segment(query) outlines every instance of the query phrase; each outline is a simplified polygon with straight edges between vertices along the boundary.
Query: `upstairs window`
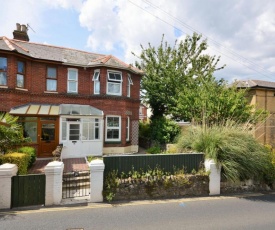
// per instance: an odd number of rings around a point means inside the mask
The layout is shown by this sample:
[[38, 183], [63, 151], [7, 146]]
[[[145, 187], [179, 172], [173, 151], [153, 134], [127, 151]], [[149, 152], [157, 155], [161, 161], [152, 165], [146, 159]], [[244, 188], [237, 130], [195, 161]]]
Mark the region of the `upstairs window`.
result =
[[108, 72], [107, 90], [107, 94], [116, 95], [122, 95], [122, 76], [121, 72], [110, 72], [112, 71]]
[[57, 69], [53, 67], [48, 67], [47, 70], [46, 83], [47, 81], [46, 90], [49, 91], [57, 91]]
[[78, 70], [76, 69], [68, 69], [68, 75], [67, 92], [70, 93], [78, 93]]
[[0, 85], [2, 85], [6, 86], [7, 84], [7, 58], [3, 57], [0, 57]]
[[95, 70], [93, 78], [94, 84], [94, 94], [100, 94], [100, 70]]
[[128, 74], [127, 89], [127, 97], [130, 97], [131, 93], [131, 85], [133, 85], [132, 78], [131, 80], [131, 76], [132, 75]]
[[19, 88], [24, 88], [25, 80], [25, 63], [21, 61], [18, 61], [17, 64], [17, 77], [16, 86]]

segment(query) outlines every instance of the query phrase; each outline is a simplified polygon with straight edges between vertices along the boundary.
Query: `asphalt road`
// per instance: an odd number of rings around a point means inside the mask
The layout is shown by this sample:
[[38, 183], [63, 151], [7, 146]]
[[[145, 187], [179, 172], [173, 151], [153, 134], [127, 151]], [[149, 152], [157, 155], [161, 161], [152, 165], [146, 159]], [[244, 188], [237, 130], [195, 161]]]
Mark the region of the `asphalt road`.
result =
[[116, 230], [134, 230], [138, 229], [149, 230], [156, 230], [199, 229], [205, 229], [209, 230], [222, 229], [247, 229], [251, 230], [255, 229], [268, 230], [275, 230], [275, 192], [268, 194], [255, 194], [242, 197], [213, 197], [189, 198], [173, 200], [157, 201], [143, 201], [112, 205], [106, 204], [93, 204], [91, 203], [79, 206], [68, 206], [45, 208], [37, 207], [31, 210], [16, 210], [0, 211], [0, 230], [22, 230], [45, 229], [63, 230], [67, 229]]

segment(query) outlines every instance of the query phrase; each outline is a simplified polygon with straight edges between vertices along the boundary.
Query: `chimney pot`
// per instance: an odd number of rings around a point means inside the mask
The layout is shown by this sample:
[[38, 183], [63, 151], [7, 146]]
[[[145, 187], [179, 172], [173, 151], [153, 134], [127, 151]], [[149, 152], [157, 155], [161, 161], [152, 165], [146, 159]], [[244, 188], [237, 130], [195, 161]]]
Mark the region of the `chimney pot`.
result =
[[21, 31], [21, 25], [18, 23], [16, 23], [16, 30]]
[[27, 29], [26, 25], [22, 24], [21, 27], [21, 31], [23, 32], [27, 32]]

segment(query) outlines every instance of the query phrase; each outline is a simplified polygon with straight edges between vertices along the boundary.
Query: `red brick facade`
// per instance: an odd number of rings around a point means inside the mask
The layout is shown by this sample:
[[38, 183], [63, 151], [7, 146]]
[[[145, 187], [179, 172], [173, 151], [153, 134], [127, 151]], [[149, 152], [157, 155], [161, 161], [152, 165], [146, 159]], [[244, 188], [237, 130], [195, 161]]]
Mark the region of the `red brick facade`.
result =
[[[109, 115], [117, 115], [121, 116], [121, 142], [116, 144], [104, 142], [104, 147], [125, 147], [133, 144], [126, 141], [126, 120], [129, 115], [131, 123], [139, 120], [139, 111], [140, 99], [139, 101], [141, 75], [137, 74], [130, 70], [104, 66], [88, 67], [83, 67], [64, 65], [64, 63], [33, 58], [11, 51], [0, 50], [0, 57], [6, 57], [8, 62], [7, 67], [7, 85], [0, 86], [0, 111], [9, 112], [12, 107], [20, 106], [26, 104], [32, 103], [49, 104], [75, 104], [90, 105], [104, 112], [104, 116]], [[107, 70], [122, 71], [122, 96], [109, 95], [106, 93], [107, 77]], [[78, 94], [67, 93], [67, 78], [68, 68], [73, 68], [78, 70]], [[46, 83], [47, 67], [53, 67], [57, 68], [57, 92], [46, 92]], [[25, 63], [25, 83], [22, 89], [16, 88], [17, 61], [21, 61]], [[94, 95], [94, 85], [93, 76], [96, 69], [100, 69], [100, 94]], [[127, 90], [128, 74], [131, 74], [132, 81], [130, 97], [127, 97]], [[130, 141], [131, 139], [131, 128], [130, 130]]]

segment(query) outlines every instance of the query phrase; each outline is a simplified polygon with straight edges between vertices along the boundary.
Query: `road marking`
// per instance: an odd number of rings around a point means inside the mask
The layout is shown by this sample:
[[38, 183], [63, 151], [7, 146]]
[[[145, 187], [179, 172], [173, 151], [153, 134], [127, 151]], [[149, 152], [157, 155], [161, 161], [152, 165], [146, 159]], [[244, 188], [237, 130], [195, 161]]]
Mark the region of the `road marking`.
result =
[[[64, 207], [65, 206], [53, 207], [44, 207], [40, 209], [30, 210], [26, 210], [6, 211], [0, 211], [0, 215], [15, 215], [24, 214], [53, 212], [64, 211], [71, 211], [87, 209], [109, 208], [112, 208], [128, 206], [149, 205], [159, 204], [174, 203], [180, 203], [178, 204], [190, 202], [203, 201], [220, 200], [227, 199], [242, 198], [254, 196], [262, 196], [266, 194], [258, 193], [254, 193], [252, 194], [235, 195], [229, 196], [215, 196], [203, 197], [183, 198], [177, 199], [155, 200], [132, 201], [128, 203], [114, 203], [110, 204], [102, 203], [104, 204], [92, 203], [88, 203], [87, 206], [80, 206], [72, 207], [68, 206]], [[275, 193], [268, 193], [274, 195]]]

